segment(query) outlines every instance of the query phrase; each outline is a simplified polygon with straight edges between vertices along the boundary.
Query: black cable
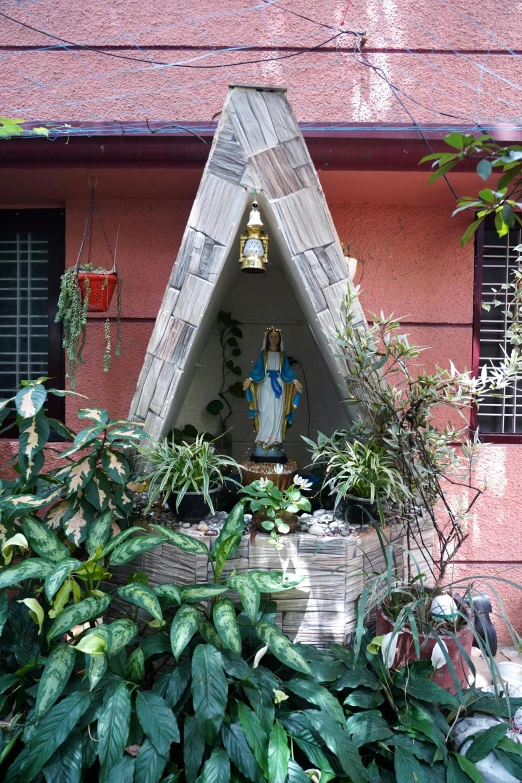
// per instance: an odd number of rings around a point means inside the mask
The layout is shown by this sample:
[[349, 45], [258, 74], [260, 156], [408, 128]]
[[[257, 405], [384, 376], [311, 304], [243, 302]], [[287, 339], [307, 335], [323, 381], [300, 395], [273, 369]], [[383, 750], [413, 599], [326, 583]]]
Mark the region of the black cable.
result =
[[[75, 50], [90, 51], [106, 56], [154, 65], [194, 69], [212, 69], [267, 62], [277, 61], [303, 55], [317, 50], [341, 36], [349, 34], [359, 36], [358, 32], [348, 30], [339, 32], [315, 46], [280, 56], [240, 61], [223, 64], [197, 65], [159, 61], [120, 54], [99, 49], [94, 46], [76, 43], [47, 32], [16, 19], [0, 11], [0, 16], [14, 23], [66, 45], [60, 49], [69, 47]], [[50, 47], [30, 48], [30, 51], [37, 51], [46, 50]], [[235, 51], [235, 49], [224, 49], [213, 52], [223, 52]]]

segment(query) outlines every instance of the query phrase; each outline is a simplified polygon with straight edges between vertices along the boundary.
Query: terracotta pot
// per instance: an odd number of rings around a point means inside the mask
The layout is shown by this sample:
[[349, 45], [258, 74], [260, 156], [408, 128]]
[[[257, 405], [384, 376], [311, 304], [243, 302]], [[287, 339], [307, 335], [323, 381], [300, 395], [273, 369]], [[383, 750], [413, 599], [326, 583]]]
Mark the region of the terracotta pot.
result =
[[[446, 644], [451, 661], [460, 684], [464, 688], [468, 688], [469, 665], [462, 656], [461, 651], [454, 637], [441, 632], [438, 637]], [[398, 635], [398, 643], [393, 668], [399, 668], [418, 659], [415, 650], [412, 632], [409, 628], [404, 628]], [[447, 664], [436, 670], [432, 677], [433, 681], [451, 693], [455, 693], [456, 689], [452, 674]], [[381, 636], [393, 631], [394, 623], [384, 612], [383, 608], [379, 605], [376, 610], [376, 635]], [[460, 643], [470, 658], [474, 634], [472, 626], [467, 622], [456, 634]], [[419, 634], [420, 660], [429, 660], [437, 642], [436, 637]]]
[[[289, 527], [291, 532], [297, 528], [298, 524], [298, 518], [296, 514], [287, 511], [283, 511], [277, 514], [277, 518], [282, 519]], [[256, 511], [253, 516], [253, 523], [257, 530], [267, 533], [269, 532], [262, 525], [263, 521], [272, 521], [264, 511]]]
[[90, 291], [89, 290], [88, 312], [104, 312], [108, 310], [118, 281], [117, 274], [111, 272], [105, 273], [80, 272], [78, 274], [78, 281], [81, 291], [82, 301], [84, 301], [87, 295], [86, 284], [88, 278]]

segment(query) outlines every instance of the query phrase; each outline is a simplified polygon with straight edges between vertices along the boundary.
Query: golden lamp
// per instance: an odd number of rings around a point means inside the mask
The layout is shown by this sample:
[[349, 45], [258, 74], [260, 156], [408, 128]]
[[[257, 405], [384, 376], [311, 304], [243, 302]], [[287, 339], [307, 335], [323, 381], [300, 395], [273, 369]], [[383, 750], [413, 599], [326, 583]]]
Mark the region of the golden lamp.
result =
[[240, 236], [240, 254], [239, 261], [242, 271], [251, 274], [259, 274], [265, 272], [268, 261], [267, 253], [268, 247], [268, 237], [264, 231], [258, 204], [254, 199], [245, 234]]

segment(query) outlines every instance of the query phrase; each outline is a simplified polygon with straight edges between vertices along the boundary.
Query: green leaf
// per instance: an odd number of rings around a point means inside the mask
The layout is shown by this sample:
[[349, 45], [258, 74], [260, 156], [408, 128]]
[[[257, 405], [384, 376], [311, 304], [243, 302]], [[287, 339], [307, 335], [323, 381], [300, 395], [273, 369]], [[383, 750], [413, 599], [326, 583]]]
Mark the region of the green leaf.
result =
[[190, 715], [185, 718], [184, 729], [183, 755], [185, 767], [185, 772], [187, 783], [193, 783], [197, 776], [201, 767], [205, 746], [205, 741], [201, 733], [195, 717]]
[[311, 732], [303, 715], [295, 713], [288, 717], [280, 719], [289, 734], [308, 759], [312, 766], [329, 773], [332, 773], [332, 768], [324, 752], [318, 743], [317, 739]]
[[72, 495], [76, 496], [79, 491], [84, 489], [89, 482], [90, 482], [94, 472], [94, 460], [92, 455], [91, 455], [73, 464], [69, 469], [66, 479], [66, 486], [68, 496]]
[[162, 611], [157, 597], [154, 591], [149, 587], [139, 583], [134, 582], [119, 588], [117, 592], [120, 597], [125, 600], [134, 605], [144, 609], [157, 620], [161, 623], [163, 619]]
[[26, 459], [32, 459], [36, 454], [42, 450], [47, 442], [50, 431], [49, 422], [43, 410], [35, 416], [21, 421], [19, 428], [19, 446], [20, 452]]
[[475, 735], [473, 740], [466, 752], [466, 758], [470, 761], [475, 763], [484, 759], [498, 744], [505, 735], [509, 724], [501, 723]]
[[177, 612], [172, 623], [170, 635], [171, 646], [174, 657], [178, 660], [181, 654], [192, 637], [198, 628], [198, 622], [200, 614], [196, 608], [189, 605], [183, 605]]
[[297, 651], [291, 641], [274, 626], [265, 622], [261, 622], [254, 628], [260, 639], [268, 646], [271, 653], [279, 660], [293, 669], [309, 675], [313, 676], [313, 670], [311, 666], [305, 659], [300, 652]]
[[505, 770], [518, 780], [522, 780], [522, 760], [519, 754], [508, 753], [498, 747], [493, 750], [494, 754]]
[[162, 631], [163, 632], [158, 632], [144, 638], [141, 643], [145, 660], [157, 655], [163, 655], [171, 650], [169, 637], [168, 634]]
[[38, 686], [35, 709], [35, 717], [39, 718], [50, 709], [62, 693], [74, 668], [76, 653], [74, 648], [67, 644], [61, 643], [52, 649], [48, 657]]
[[255, 583], [249, 574], [240, 574], [226, 578], [226, 584], [230, 587], [238, 591], [245, 611], [250, 620], [254, 622], [256, 618], [259, 607], [260, 599], [260, 592]]
[[223, 748], [216, 748], [212, 753], [209, 759], [206, 761], [202, 771], [201, 779], [201, 783], [230, 783], [230, 761], [228, 756]]
[[237, 703], [238, 715], [243, 732], [257, 762], [267, 777], [268, 774], [268, 736], [263, 727], [256, 713], [251, 709], [239, 701]]
[[194, 712], [200, 731], [208, 744], [212, 745], [220, 729], [224, 717], [228, 695], [228, 686], [223, 668], [223, 660], [219, 652], [213, 646], [200, 644], [195, 649], [192, 658], [192, 689]]
[[203, 542], [190, 536], [162, 526], [154, 524], [150, 526], [156, 530], [170, 543], [186, 552], [197, 554], [203, 554], [209, 557], [209, 551], [207, 545]]
[[148, 738], [146, 739], [140, 749], [136, 758], [135, 768], [134, 783], [156, 783], [160, 780], [168, 761], [167, 757], [160, 755]]
[[343, 725], [345, 722], [344, 713], [338, 700], [325, 688], [313, 682], [295, 677], [284, 683], [284, 690], [288, 690], [315, 705], [328, 714]]
[[452, 132], [444, 137], [444, 140], [448, 145], [460, 150], [464, 148], [465, 143], [465, 139], [464, 135], [458, 132]]
[[130, 695], [124, 682], [120, 682], [116, 689], [106, 693], [99, 715], [97, 727], [98, 749], [98, 754], [101, 770], [101, 780], [103, 780], [123, 755], [129, 732], [131, 709]]
[[163, 584], [153, 588], [157, 596], [161, 598], [167, 599], [180, 605], [182, 601], [181, 596], [181, 592], [178, 586], [174, 584]]
[[[164, 684], [161, 690], [158, 689], [159, 694], [163, 697], [170, 708], [173, 709], [181, 699], [187, 687], [190, 680], [190, 670], [191, 668], [189, 660], [184, 660], [170, 672], [167, 672], [164, 676]], [[156, 692], [154, 685], [152, 691]]]
[[17, 783], [28, 783], [34, 779], [42, 769], [58, 747], [65, 741], [88, 708], [91, 702], [91, 694], [84, 691], [77, 691], [54, 705], [51, 709], [38, 723], [38, 729], [31, 737], [27, 746], [27, 759], [19, 775]]
[[136, 710], [141, 727], [156, 749], [162, 756], [167, 756], [172, 742], [179, 742], [180, 738], [178, 727], [174, 714], [162, 697], [155, 693], [146, 691], [137, 694], [136, 701]]
[[408, 696], [416, 698], [422, 701], [438, 704], [449, 707], [456, 708], [458, 704], [456, 697], [448, 692], [431, 680], [413, 675], [406, 679], [403, 687]]
[[[483, 783], [482, 775], [481, 774], [474, 764], [465, 757], [458, 753], [453, 753], [454, 758], [450, 757], [449, 761], [450, 769], [453, 761], [455, 764], [455, 759], [462, 771], [475, 783]], [[452, 783], [451, 782], [448, 778], [448, 783]]]
[[247, 742], [242, 727], [236, 723], [229, 726], [223, 725], [221, 729], [222, 740], [226, 750], [233, 764], [247, 779], [253, 783], [265, 783], [266, 779], [257, 763]]
[[213, 552], [217, 555], [217, 551], [224, 541], [232, 536], [243, 533], [244, 529], [244, 506], [242, 502], [238, 502], [228, 515], [222, 528], [213, 546]]
[[49, 642], [54, 638], [68, 631], [75, 626], [86, 622], [89, 620], [102, 616], [111, 602], [111, 597], [107, 595], [91, 596], [73, 605], [69, 606], [62, 611], [54, 621], [47, 635], [47, 641]]
[[183, 602], [197, 603], [206, 600], [211, 599], [223, 593], [228, 591], [228, 587], [212, 583], [206, 584], [181, 586], [180, 590]]
[[370, 691], [362, 688], [352, 691], [344, 701], [343, 704], [353, 707], [353, 706], [365, 709], [371, 709], [381, 704], [384, 700], [382, 694], [379, 692]]
[[82, 737], [80, 729], [77, 726], [55, 752], [43, 770], [44, 775], [47, 783], [80, 783], [82, 768]]
[[47, 392], [45, 388], [42, 384], [31, 384], [19, 390], [15, 398], [15, 403], [18, 414], [24, 419], [35, 417], [44, 404], [47, 396]]
[[108, 655], [113, 656], [118, 655], [135, 637], [138, 633], [139, 629], [137, 624], [133, 621], [125, 618], [121, 618], [106, 625], [98, 626], [95, 632], [100, 632], [102, 628], [107, 629], [108, 639]]
[[111, 526], [114, 518], [114, 514], [112, 510], [108, 510], [100, 515], [90, 526], [85, 545], [88, 553], [91, 558], [95, 555], [99, 547], [103, 547], [110, 535], [111, 531]]
[[492, 172], [492, 165], [490, 161], [484, 158], [484, 159], [480, 160], [476, 168], [477, 174], [484, 180], [488, 179]]
[[276, 720], [272, 729], [270, 736], [268, 748], [268, 767], [269, 773], [268, 777], [269, 783], [285, 783], [288, 769], [288, 764], [290, 757], [287, 734], [281, 724]]
[[206, 410], [209, 414], [214, 415], [218, 415], [224, 407], [223, 401], [216, 399], [213, 400], [207, 405]]
[[104, 656], [107, 649], [107, 641], [105, 637], [99, 634], [93, 633], [83, 637], [74, 647], [78, 651], [90, 656]]
[[[337, 722], [325, 713], [314, 710], [307, 710], [304, 714], [311, 728], [319, 734], [328, 748], [336, 755], [342, 768], [354, 783], [365, 783], [367, 776], [358, 750], [345, 730], [343, 730]], [[403, 783], [402, 778], [397, 778]]]
[[222, 640], [218, 634], [213, 624], [207, 620], [202, 616], [199, 617], [198, 630], [204, 641], [222, 652], [227, 650], [230, 651], [226, 644]]
[[396, 780], [402, 783], [421, 783], [426, 779], [425, 771], [420, 762], [410, 753], [401, 747], [397, 745], [394, 750], [394, 767]]
[[4, 591], [0, 593], [0, 639], [7, 619], [9, 607], [7, 593], [8, 592]]
[[104, 545], [102, 553], [102, 557], [106, 557], [124, 541], [132, 535], [144, 529], [138, 526], [132, 526], [113, 537]]
[[167, 540], [166, 536], [148, 535], [141, 535], [126, 541], [115, 548], [112, 553], [109, 562], [111, 566], [120, 566], [128, 563], [144, 552], [155, 548]]
[[24, 534], [34, 550], [40, 556], [55, 563], [70, 558], [70, 552], [58, 539], [55, 534], [48, 530], [41, 522], [34, 519], [31, 517], [27, 516], [23, 518], [22, 523]]
[[128, 482], [130, 474], [129, 464], [123, 454], [113, 449], [106, 448], [102, 451], [101, 458], [102, 466], [110, 480], [122, 485], [124, 485]]
[[78, 410], [77, 415], [79, 419], [87, 419], [92, 420], [96, 422], [100, 425], [108, 425], [110, 418], [108, 413], [106, 409], [90, 408], [87, 408]]
[[91, 692], [93, 690], [104, 675], [107, 669], [108, 664], [106, 655], [97, 655], [93, 656], [88, 656], [86, 663], [86, 670], [88, 677]]
[[288, 783], [310, 783], [310, 778], [304, 771], [301, 766], [291, 759], [290, 758], [288, 768]]
[[63, 528], [67, 537], [77, 546], [85, 540], [90, 525], [94, 520], [94, 508], [78, 494], [74, 502], [71, 515], [67, 514], [63, 517]]
[[100, 512], [106, 511], [111, 497], [111, 486], [104, 472], [99, 469], [95, 469], [92, 478], [85, 488], [85, 495], [88, 501]]
[[144, 654], [140, 645], [130, 654], [127, 664], [127, 679], [136, 684], [141, 684], [143, 681], [145, 673], [145, 663]]
[[135, 759], [125, 754], [120, 760], [110, 771], [105, 779], [105, 783], [131, 783], [134, 779]]
[[0, 572], [0, 590], [11, 586], [26, 579], [35, 578], [44, 579], [53, 569], [53, 565], [39, 558], [29, 558], [18, 563]]
[[214, 577], [217, 582], [220, 578], [227, 561], [237, 549], [241, 540], [241, 533], [238, 533], [223, 540], [215, 552], [214, 556], [215, 562]]
[[239, 629], [236, 618], [236, 614], [234, 606], [230, 599], [221, 599], [214, 604], [213, 615], [213, 622], [220, 637], [227, 646], [236, 654], [241, 655], [242, 649], [242, 643]]
[[359, 748], [370, 743], [381, 741], [393, 736], [393, 733], [379, 711], [375, 710], [360, 712], [353, 715], [346, 721], [346, 726], [356, 747]]

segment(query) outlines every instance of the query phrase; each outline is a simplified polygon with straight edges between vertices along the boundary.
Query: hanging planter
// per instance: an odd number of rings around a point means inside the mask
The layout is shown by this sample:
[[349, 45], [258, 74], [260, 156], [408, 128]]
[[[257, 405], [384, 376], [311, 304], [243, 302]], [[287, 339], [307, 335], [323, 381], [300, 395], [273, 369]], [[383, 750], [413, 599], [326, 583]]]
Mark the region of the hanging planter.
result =
[[[118, 340], [115, 352], [116, 356], [120, 356], [121, 340], [121, 293], [122, 281], [118, 274], [116, 264], [116, 253], [112, 251], [95, 197], [95, 184], [91, 189], [91, 199], [83, 236], [76, 264], [62, 275], [56, 322], [63, 322], [63, 337], [62, 344], [66, 351], [67, 367], [66, 376], [73, 390], [76, 385], [76, 375], [79, 364], [85, 363], [82, 355], [86, 339], [87, 312], [105, 312], [109, 309], [115, 290], [117, 294], [117, 315], [116, 319]], [[95, 216], [99, 221], [112, 265], [109, 270], [92, 264], [93, 228]], [[103, 362], [104, 373], [109, 370], [112, 356], [111, 335], [111, 326], [108, 317], [104, 324], [105, 346]], [[82, 260], [87, 241], [87, 259]]]

